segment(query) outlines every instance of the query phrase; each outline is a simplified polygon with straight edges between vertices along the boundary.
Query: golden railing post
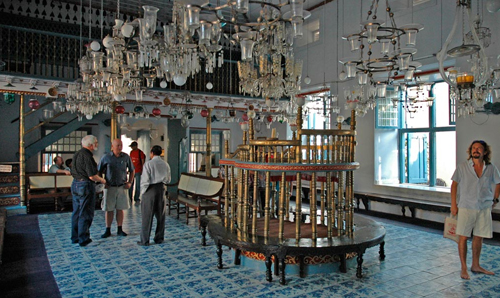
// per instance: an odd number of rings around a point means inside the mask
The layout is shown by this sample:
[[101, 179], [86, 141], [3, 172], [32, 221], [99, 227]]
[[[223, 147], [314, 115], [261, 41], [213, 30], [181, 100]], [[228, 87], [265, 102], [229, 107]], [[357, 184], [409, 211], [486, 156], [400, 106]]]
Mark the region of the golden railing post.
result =
[[333, 235], [332, 230], [332, 223], [333, 215], [332, 210], [333, 192], [331, 186], [331, 172], [327, 172], [326, 175], [326, 186], [327, 200], [326, 204], [327, 212], [327, 237], [331, 239]]
[[110, 137], [111, 141], [115, 140], [115, 139], [119, 138], [118, 133], [118, 117], [116, 112], [115, 109], [118, 103], [117, 102], [113, 102], [112, 107], [111, 120], [110, 133]]
[[338, 232], [337, 236], [340, 236], [345, 234], [345, 226], [344, 222], [345, 218], [344, 209], [345, 204], [344, 191], [344, 172], [340, 170], [338, 178], [338, 201], [337, 210], [338, 216], [337, 214], [338, 219], [337, 226]]
[[252, 226], [252, 234], [254, 234], [254, 236], [257, 232], [257, 216], [258, 210], [257, 206], [258, 196], [257, 198], [258, 190], [258, 171], [254, 171], [254, 175], [253, 192], [253, 199]]
[[[275, 218], [275, 215], [277, 215], [279, 211], [277, 206], [275, 206], [276, 204], [276, 198], [275, 196], [277, 195], [276, 190], [276, 182], [271, 182], [271, 197], [272, 195], [271, 202], [271, 210], [270, 208], [272, 218]], [[277, 219], [277, 216], [276, 217]]]
[[266, 170], [265, 186], [266, 186], [265, 194], [265, 198], [264, 219], [264, 237], [269, 237], [269, 231], [270, 215], [271, 217], [270, 210], [270, 206], [269, 206], [271, 194], [270, 177], [270, 172]]
[[235, 179], [240, 179], [235, 177], [235, 170], [234, 166], [231, 166], [231, 174], [230, 189], [231, 195], [230, 193], [231, 207], [231, 218], [233, 223], [232, 225], [233, 227], [237, 227], [238, 221], [237, 223], [238, 217], [238, 209], [236, 199], [236, 188], [239, 184], [237, 180]]
[[246, 232], [248, 231], [248, 227], [249, 209], [249, 189], [250, 171], [248, 170], [243, 170], [244, 182], [243, 204], [243, 231]]
[[278, 215], [279, 219], [279, 229], [278, 233], [279, 235], [279, 239], [283, 239], [284, 235], [284, 227], [285, 209], [285, 205], [284, 207], [285, 201], [285, 190], [286, 176], [286, 172], [282, 172], [280, 184], [280, 195], [279, 202], [278, 207], [279, 205], [279, 211]]
[[243, 230], [242, 229], [243, 201], [243, 197], [244, 179], [243, 170], [239, 168], [238, 169], [238, 173], [237, 194], [237, 198], [236, 196], [237, 204], [236, 202], [237, 208], [237, 226], [239, 230]]
[[230, 226], [230, 221], [229, 206], [231, 197], [230, 194], [230, 188], [229, 169], [228, 165], [224, 165], [224, 185], [225, 193], [224, 191], [225, 201], [224, 208], [225, 226], [228, 227]]
[[312, 234], [311, 237], [313, 241], [316, 241], [317, 237], [317, 205], [316, 196], [317, 198], [316, 183], [317, 176], [316, 172], [313, 172], [310, 184], [310, 191], [311, 195], [310, 206], [310, 217]]
[[211, 177], [211, 169], [212, 165], [211, 152], [211, 115], [213, 108], [207, 108], [208, 114], [206, 118], [206, 144], [205, 169], [205, 173], [207, 177]]
[[296, 175], [296, 208], [295, 213], [296, 233], [296, 242], [300, 241], [301, 235], [301, 223], [302, 219], [301, 202], [301, 174], [299, 171]]
[[25, 148], [24, 143], [25, 127], [24, 104], [24, 94], [20, 94], [19, 123], [19, 164], [20, 196], [20, 200], [21, 206], [25, 206], [25, 167]]
[[325, 214], [325, 192], [324, 194], [325, 188], [325, 182], [321, 182], [321, 193], [320, 198], [321, 202], [320, 203], [321, 212], [320, 217], [321, 224], [325, 225], [324, 224]]

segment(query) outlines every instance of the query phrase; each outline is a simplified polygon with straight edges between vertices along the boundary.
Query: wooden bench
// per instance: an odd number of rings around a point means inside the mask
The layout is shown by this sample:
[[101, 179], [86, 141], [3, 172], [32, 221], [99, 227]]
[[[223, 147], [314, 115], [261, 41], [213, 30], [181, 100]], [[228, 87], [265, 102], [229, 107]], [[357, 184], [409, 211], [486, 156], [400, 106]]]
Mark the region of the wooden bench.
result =
[[30, 213], [30, 201], [33, 199], [52, 198], [54, 199], [55, 209], [57, 212], [57, 198], [71, 196], [71, 185], [74, 177], [68, 175], [47, 173], [26, 173], [26, 205], [27, 213]]
[[[217, 210], [217, 213], [220, 217], [221, 211], [221, 201], [220, 197], [223, 191], [224, 185], [224, 180], [222, 179], [186, 173], [182, 173], [178, 182], [173, 184], [168, 184], [167, 187], [178, 187], [175, 193], [167, 193], [167, 195], [169, 214], [172, 209], [177, 209], [177, 219], [179, 219], [179, 214], [186, 213], [186, 224], [189, 224], [189, 218], [198, 217], [198, 224], [200, 225], [201, 221], [200, 217], [201, 211], [205, 210], [205, 214], [207, 214], [209, 210]], [[194, 209], [195, 216], [190, 216], [189, 208]], [[185, 206], [184, 212], [180, 211], [181, 205]]]
[[416, 217], [415, 210], [418, 209], [428, 211], [441, 212], [446, 213], [450, 213], [450, 203], [445, 203], [435, 202], [405, 198], [395, 196], [379, 194], [367, 193], [361, 193], [355, 192], [354, 195], [355, 200], [356, 198], [357, 210], [360, 210], [360, 204], [362, 201], [366, 211], [370, 211], [370, 201], [378, 202], [395, 205], [400, 205], [403, 217], [405, 217], [406, 210], [406, 206], [410, 210], [412, 219]]

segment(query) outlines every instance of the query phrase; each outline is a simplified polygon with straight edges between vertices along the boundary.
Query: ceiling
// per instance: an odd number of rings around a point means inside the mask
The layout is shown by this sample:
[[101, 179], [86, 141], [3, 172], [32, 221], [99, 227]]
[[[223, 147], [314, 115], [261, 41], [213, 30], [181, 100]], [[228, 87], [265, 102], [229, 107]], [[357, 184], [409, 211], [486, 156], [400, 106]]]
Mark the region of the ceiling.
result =
[[[171, 13], [174, 2], [173, 0], [88, 0], [51, 0], [52, 5], [57, 6], [63, 10], [68, 4], [86, 7], [92, 6], [92, 8], [101, 10], [101, 6], [104, 11], [116, 13], [119, 5], [120, 14], [125, 14], [130, 16], [133, 18], [142, 16], [142, 7], [147, 5], [156, 7], [160, 9], [158, 13], [158, 21], [164, 23], [170, 23], [172, 19], [172, 15]], [[244, 16], [242, 16], [242, 20], [255, 20], [259, 15], [261, 9], [261, 5], [257, 3], [250, 3], [250, 8], [248, 13]], [[336, 0], [305, 0], [304, 5], [304, 9], [310, 11]], [[209, 0], [209, 4], [204, 7], [217, 7], [226, 4], [228, 1], [214, 0]], [[228, 8], [224, 8], [222, 11], [225, 18], [230, 18], [230, 13]], [[275, 0], [271, 0], [267, 2], [275, 4], [283, 3], [286, 1]], [[186, 0], [183, 2], [190, 3], [199, 2], [203, 0]], [[282, 10], [285, 12], [290, 9], [286, 7]]]

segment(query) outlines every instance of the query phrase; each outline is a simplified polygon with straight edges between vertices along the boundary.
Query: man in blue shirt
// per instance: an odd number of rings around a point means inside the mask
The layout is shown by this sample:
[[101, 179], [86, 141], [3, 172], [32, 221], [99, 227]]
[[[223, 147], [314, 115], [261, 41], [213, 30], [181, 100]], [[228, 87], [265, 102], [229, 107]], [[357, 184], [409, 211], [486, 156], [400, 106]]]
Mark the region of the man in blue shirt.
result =
[[104, 191], [103, 202], [103, 210], [106, 211], [105, 217], [106, 225], [106, 230], [104, 234], [102, 234], [101, 238], [106, 238], [111, 236], [111, 227], [115, 210], [116, 210], [117, 232], [117, 236], [128, 236], [122, 229], [124, 214], [123, 210], [127, 210], [130, 207], [128, 195], [128, 190], [131, 186], [134, 178], [134, 167], [128, 154], [122, 152], [123, 143], [119, 138], [112, 141], [112, 151], [109, 153], [104, 155], [99, 162], [98, 169], [100, 175], [105, 174], [106, 186]]
[[[451, 196], [451, 212], [453, 216], [458, 213], [456, 233], [459, 237], [458, 249], [461, 263], [461, 279], [470, 279], [467, 269], [466, 259], [467, 251], [467, 241], [473, 232], [472, 249], [472, 260], [471, 271], [474, 273], [480, 273], [494, 276], [494, 272], [489, 271], [481, 267], [479, 263], [483, 238], [492, 238], [492, 223], [491, 210], [498, 202], [498, 198], [500, 194], [500, 174], [498, 170], [490, 161], [491, 150], [487, 143], [481, 140], [477, 140], [472, 142], [468, 149], [468, 160], [457, 167], [452, 177]], [[460, 196], [457, 205], [457, 194]], [[496, 185], [493, 193], [493, 185]]]

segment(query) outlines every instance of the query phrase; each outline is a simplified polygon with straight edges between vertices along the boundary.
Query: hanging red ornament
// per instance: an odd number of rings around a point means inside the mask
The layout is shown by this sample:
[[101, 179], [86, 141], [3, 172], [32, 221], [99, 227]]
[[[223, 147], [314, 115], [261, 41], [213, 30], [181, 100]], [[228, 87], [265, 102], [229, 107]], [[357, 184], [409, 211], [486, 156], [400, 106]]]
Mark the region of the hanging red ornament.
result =
[[208, 111], [204, 109], [205, 110], [202, 110], [200, 114], [201, 114], [202, 117], [207, 117], [208, 115]]
[[272, 122], [273, 118], [272, 116], [267, 116], [267, 120], [268, 122]]
[[155, 117], [159, 117], [161, 114], [161, 109], [157, 107], [156, 107], [152, 109], [152, 113]]
[[125, 112], [125, 108], [121, 105], [117, 105], [115, 108], [115, 112], [118, 114], [123, 114]]
[[33, 110], [35, 110], [39, 108], [40, 104], [38, 100], [36, 99], [30, 99], [28, 106]]
[[248, 119], [249, 119], [247, 114], [245, 112], [242, 116], [243, 121], [248, 121]]

